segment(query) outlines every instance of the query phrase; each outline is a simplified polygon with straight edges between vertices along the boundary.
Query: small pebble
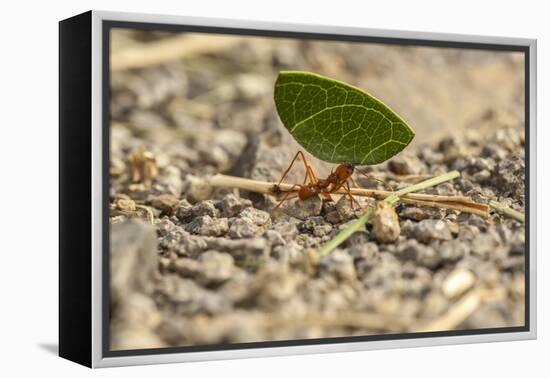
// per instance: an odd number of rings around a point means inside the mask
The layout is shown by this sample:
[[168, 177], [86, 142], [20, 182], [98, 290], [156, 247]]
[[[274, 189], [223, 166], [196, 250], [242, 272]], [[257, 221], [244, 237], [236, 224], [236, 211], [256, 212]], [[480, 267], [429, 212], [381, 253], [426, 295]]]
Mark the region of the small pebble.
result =
[[346, 281], [352, 281], [356, 280], [356, 275], [354, 263], [353, 258], [349, 254], [342, 250], [337, 249], [328, 255], [321, 258], [320, 263], [320, 267], [324, 272], [335, 275], [338, 279]]
[[457, 239], [453, 240], [445, 241], [434, 247], [438, 252], [443, 262], [449, 262], [454, 263], [456, 262], [468, 254], [469, 254], [470, 250], [468, 244], [461, 241]]
[[476, 280], [475, 275], [471, 271], [462, 269], [456, 269], [449, 274], [445, 279], [442, 284], [442, 291], [447, 298], [454, 298], [462, 294], [471, 288], [474, 284]]
[[232, 221], [228, 231], [228, 236], [232, 238], [247, 238], [252, 237], [256, 235], [261, 232], [261, 228], [256, 225], [250, 218], [237, 218]]
[[428, 243], [434, 240], [448, 240], [453, 239], [447, 223], [441, 220], [426, 219], [422, 221], [415, 225], [412, 231], [412, 236], [418, 240], [423, 243]]
[[405, 157], [402, 155], [398, 155], [390, 160], [388, 163], [388, 168], [394, 173], [400, 175], [407, 175], [420, 174], [426, 170], [426, 165], [415, 156], [409, 156]]
[[342, 196], [336, 203], [336, 210], [339, 216], [340, 222], [346, 222], [357, 217], [354, 209], [357, 208], [357, 205], [351, 203], [349, 196]]
[[192, 208], [192, 212], [195, 217], [199, 217], [207, 215], [213, 218], [217, 217], [219, 215], [219, 211], [215, 206], [213, 201], [211, 200], [204, 200], [195, 204]]
[[410, 219], [416, 221], [420, 221], [428, 218], [429, 214], [422, 209], [418, 207], [416, 207], [406, 206], [401, 209], [399, 213], [400, 217], [406, 219]]
[[397, 253], [403, 260], [411, 260], [422, 266], [432, 269], [437, 267], [441, 262], [441, 258], [437, 251], [430, 246], [420, 244], [416, 239], [410, 239], [403, 243], [398, 246]]
[[286, 214], [290, 216], [301, 220], [305, 220], [312, 216], [316, 216], [320, 215], [323, 203], [319, 196], [313, 196], [308, 199], [304, 201], [298, 200], [286, 205], [283, 210]]
[[183, 189], [183, 193], [190, 202], [196, 202], [210, 198], [213, 188], [210, 186], [207, 178], [205, 178], [189, 174], [184, 178]]
[[227, 233], [229, 227], [227, 218], [213, 218], [209, 215], [205, 215], [196, 218], [190, 223], [186, 226], [186, 230], [191, 233], [206, 236], [221, 236]]
[[185, 199], [181, 201], [180, 201], [175, 210], [175, 214], [178, 219], [183, 222], [186, 223], [190, 221], [194, 218], [193, 206], [186, 200]]
[[271, 225], [271, 218], [268, 212], [251, 207], [247, 207], [239, 213], [239, 217], [248, 219], [254, 224], [258, 226], [267, 226]]
[[227, 253], [222, 253], [215, 251], [208, 251], [202, 254], [201, 254], [199, 259], [200, 265], [199, 282], [203, 284], [216, 284], [228, 280], [232, 275], [235, 269], [233, 257]]
[[151, 204], [153, 207], [162, 211], [162, 213], [171, 216], [175, 212], [177, 207], [178, 207], [180, 202], [178, 198], [170, 194], [162, 194], [156, 197], [151, 200]]
[[284, 246], [286, 243], [285, 239], [282, 236], [280, 232], [273, 230], [267, 230], [264, 235], [269, 242], [270, 242], [273, 247], [280, 246]]
[[239, 198], [233, 194], [229, 193], [219, 202], [218, 206], [221, 210], [221, 215], [228, 218], [233, 217], [237, 215], [244, 209], [252, 206], [252, 202], [250, 200], [246, 199]]

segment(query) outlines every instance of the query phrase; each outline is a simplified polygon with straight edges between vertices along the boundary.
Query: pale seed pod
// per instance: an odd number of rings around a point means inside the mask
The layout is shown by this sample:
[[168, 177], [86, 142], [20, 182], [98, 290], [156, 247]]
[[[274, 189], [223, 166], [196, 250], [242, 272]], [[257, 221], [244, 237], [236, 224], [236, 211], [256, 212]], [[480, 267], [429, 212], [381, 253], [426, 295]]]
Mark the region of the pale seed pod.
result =
[[399, 220], [394, 208], [392, 205], [382, 201], [377, 204], [374, 212], [373, 227], [373, 235], [376, 240], [382, 243], [391, 243], [396, 241], [400, 234], [400, 229]]

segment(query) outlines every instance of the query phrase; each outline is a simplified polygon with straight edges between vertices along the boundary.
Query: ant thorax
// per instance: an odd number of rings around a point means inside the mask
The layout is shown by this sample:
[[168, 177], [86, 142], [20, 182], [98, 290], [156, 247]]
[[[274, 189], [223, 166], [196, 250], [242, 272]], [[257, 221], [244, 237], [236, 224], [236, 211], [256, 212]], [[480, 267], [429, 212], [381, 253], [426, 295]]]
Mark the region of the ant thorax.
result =
[[327, 178], [328, 179], [319, 179], [317, 185], [320, 189], [326, 189], [329, 185], [334, 183], [334, 179], [336, 179], [336, 175], [333, 174], [335, 173], [331, 173]]

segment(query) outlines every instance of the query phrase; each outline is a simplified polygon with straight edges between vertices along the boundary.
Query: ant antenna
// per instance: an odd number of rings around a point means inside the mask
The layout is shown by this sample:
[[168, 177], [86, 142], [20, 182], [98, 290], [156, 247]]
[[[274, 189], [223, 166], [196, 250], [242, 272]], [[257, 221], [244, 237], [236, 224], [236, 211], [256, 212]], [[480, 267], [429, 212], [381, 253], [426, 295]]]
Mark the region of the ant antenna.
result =
[[360, 169], [356, 167], [355, 169], [360, 173], [366, 178], [369, 180], [373, 180], [378, 182], [382, 184], [387, 190], [394, 192], [393, 187], [390, 186], [390, 185], [383, 181], [373, 176], [368, 174]]

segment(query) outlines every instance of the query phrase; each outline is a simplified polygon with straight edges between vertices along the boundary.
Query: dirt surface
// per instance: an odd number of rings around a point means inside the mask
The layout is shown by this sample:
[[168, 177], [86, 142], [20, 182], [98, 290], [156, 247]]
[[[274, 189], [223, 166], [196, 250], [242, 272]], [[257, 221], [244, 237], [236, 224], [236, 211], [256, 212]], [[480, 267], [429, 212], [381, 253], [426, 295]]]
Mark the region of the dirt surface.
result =
[[[373, 334], [518, 326], [524, 325], [525, 229], [522, 223], [494, 212], [487, 218], [448, 210], [400, 205], [396, 208], [400, 229], [396, 242], [380, 242], [370, 224], [330, 254], [321, 258], [316, 251], [356, 216], [346, 198], [330, 203], [317, 198], [302, 202], [289, 201], [279, 212], [270, 212], [277, 201], [271, 196], [209, 186], [209, 178], [217, 173], [276, 182], [299, 148], [280, 123], [272, 100], [274, 81], [279, 70], [308, 70], [346, 81], [368, 91], [396, 110], [417, 131], [413, 145], [388, 162], [364, 169], [381, 182], [356, 175], [361, 187], [400, 189], [415, 178], [458, 170], [462, 177], [427, 191], [434, 194], [465, 195], [485, 204], [491, 199], [524, 212], [525, 170], [523, 103], [523, 61], [513, 53], [265, 39], [230, 38], [218, 44], [216, 38], [118, 30], [112, 34], [111, 170], [111, 348], [122, 349], [330, 337]], [[133, 49], [164, 61], [151, 63], [124, 59], [124, 52]], [[149, 50], [167, 42], [185, 45], [176, 57]], [[326, 175], [333, 166], [309, 158], [319, 176]], [[289, 182], [300, 182], [304, 174], [297, 165]], [[363, 207], [374, 206], [373, 201], [364, 200]]]

